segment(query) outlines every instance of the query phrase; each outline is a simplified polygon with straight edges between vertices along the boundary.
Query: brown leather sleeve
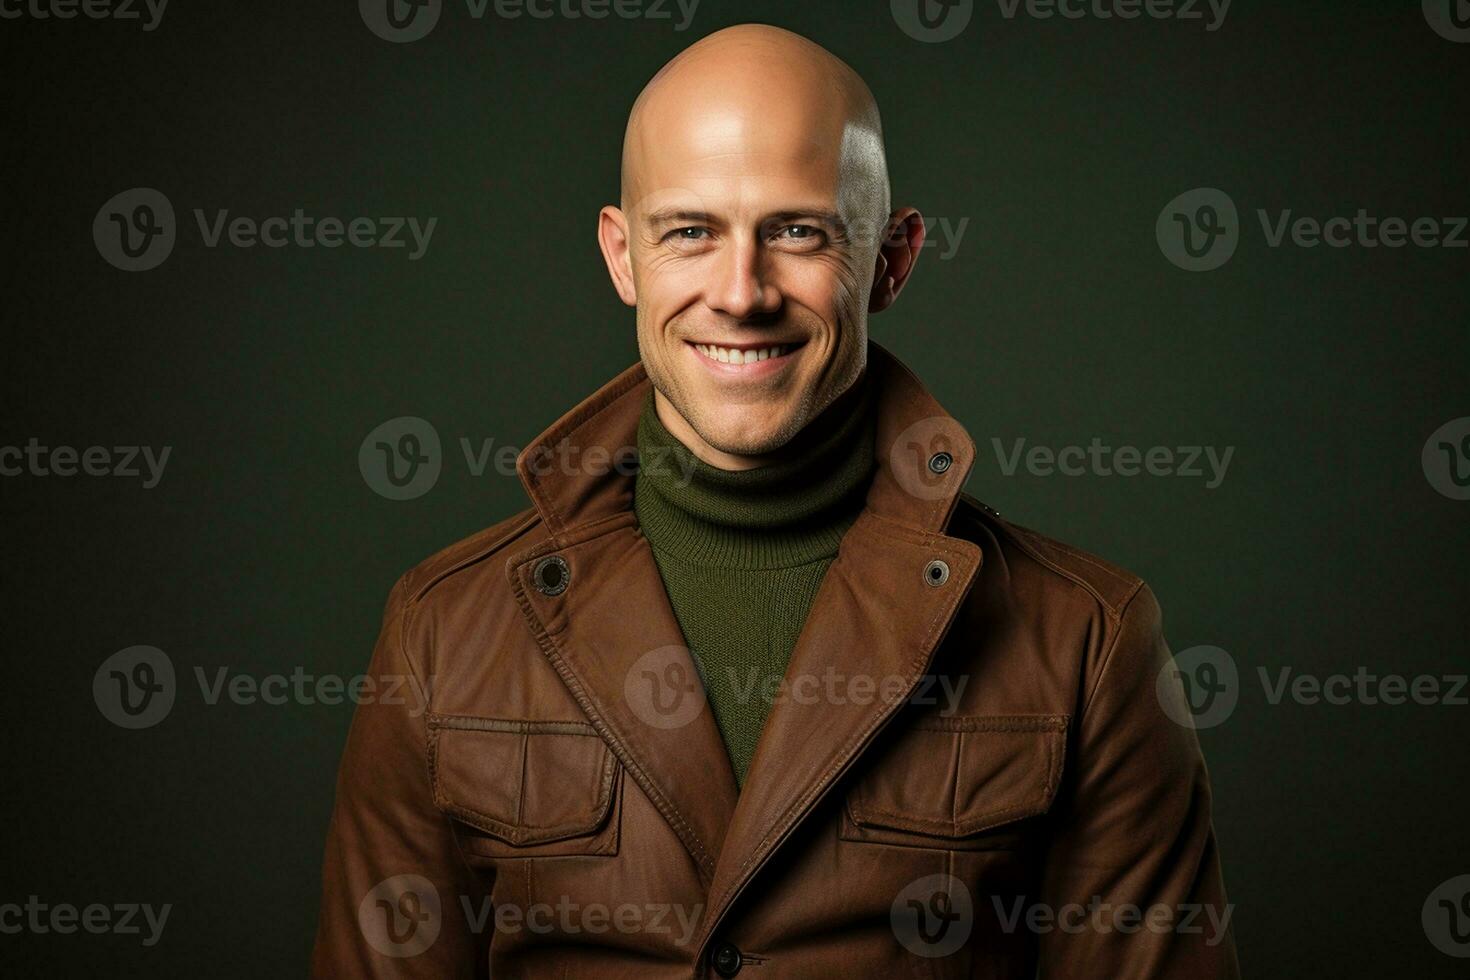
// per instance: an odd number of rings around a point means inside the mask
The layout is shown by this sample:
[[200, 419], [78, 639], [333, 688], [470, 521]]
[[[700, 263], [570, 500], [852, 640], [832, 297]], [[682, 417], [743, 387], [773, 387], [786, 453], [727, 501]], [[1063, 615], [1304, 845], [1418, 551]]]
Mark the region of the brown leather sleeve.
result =
[[426, 755], [429, 679], [412, 663], [403, 646], [410, 611], [405, 608], [405, 586], [401, 579], [390, 595], [370, 669], [373, 693], [358, 700], [340, 769], [324, 858], [322, 896], [311, 972], [312, 978], [462, 978], [487, 976], [488, 926], [477, 935], [461, 901], [466, 898], [478, 912], [486, 899], [463, 862], [446, 817], [434, 807]]
[[1155, 683], [1171, 656], [1162, 635], [1160, 609], [1151, 591], [1143, 585], [1124, 607], [1111, 640], [1104, 639], [1104, 649], [1077, 728], [1073, 768], [1055, 814], [1059, 825], [1045, 867], [1040, 905], [1053, 917], [1052, 926], [1037, 928], [1042, 978], [1133, 980], [1228, 980], [1240, 977], [1233, 932], [1211, 817], [1211, 792], [1195, 730], [1174, 723], [1161, 707]]

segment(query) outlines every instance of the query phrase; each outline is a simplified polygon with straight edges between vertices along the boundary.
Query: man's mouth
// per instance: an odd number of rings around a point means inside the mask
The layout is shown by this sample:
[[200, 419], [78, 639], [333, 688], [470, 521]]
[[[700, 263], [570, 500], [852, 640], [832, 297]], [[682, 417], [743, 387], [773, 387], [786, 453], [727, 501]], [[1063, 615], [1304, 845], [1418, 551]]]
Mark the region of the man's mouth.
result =
[[707, 359], [721, 364], [738, 365], [746, 365], [785, 357], [803, 345], [802, 343], [769, 344], [763, 346], [751, 345], [727, 346], [690, 342], [692, 346]]

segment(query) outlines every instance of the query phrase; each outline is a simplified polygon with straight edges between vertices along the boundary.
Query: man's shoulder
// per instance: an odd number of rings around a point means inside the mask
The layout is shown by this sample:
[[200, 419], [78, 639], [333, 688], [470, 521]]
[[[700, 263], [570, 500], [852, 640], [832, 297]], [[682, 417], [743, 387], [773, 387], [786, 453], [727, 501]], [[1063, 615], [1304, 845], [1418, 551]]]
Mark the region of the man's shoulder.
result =
[[1107, 618], [1116, 621], [1146, 585], [1140, 576], [1103, 558], [1002, 518], [997, 511], [967, 494], [962, 494], [952, 522], [952, 532], [980, 543], [986, 564], [1000, 564], [1014, 599], [1034, 599], [1050, 606], [1059, 602], [1097, 607]]
[[540, 516], [534, 508], [527, 508], [503, 520], [438, 550], [405, 572], [395, 587], [395, 592], [404, 603], [411, 605], [463, 593], [466, 584], [481, 595], [488, 576], [505, 581], [504, 561], [495, 561], [518, 543], [530, 544], [544, 529]]

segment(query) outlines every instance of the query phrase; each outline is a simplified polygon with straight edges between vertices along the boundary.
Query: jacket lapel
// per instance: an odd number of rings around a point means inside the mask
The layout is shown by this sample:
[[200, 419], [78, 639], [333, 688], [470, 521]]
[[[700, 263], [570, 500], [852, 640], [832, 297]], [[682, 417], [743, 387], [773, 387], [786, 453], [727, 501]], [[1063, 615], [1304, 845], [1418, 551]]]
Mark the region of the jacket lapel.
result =
[[[980, 563], [979, 548], [967, 542], [914, 532], [866, 514], [850, 529], [815, 598], [787, 669], [786, 685], [770, 711], [716, 865], [700, 946], [714, 934], [724, 913], [763, 864], [819, 802], [918, 686]], [[942, 587], [925, 584], [924, 569], [934, 559], [946, 563], [949, 577]]]
[[[595, 528], [590, 536], [566, 535], [511, 560], [509, 571], [517, 598], [541, 648], [604, 740], [683, 842], [708, 885], [737, 796], [734, 775], [694, 665], [676, 621], [647, 541], [637, 532], [631, 514]], [[534, 575], [540, 558], [554, 554], [566, 561], [570, 576], [565, 592], [550, 597], [537, 591]]]

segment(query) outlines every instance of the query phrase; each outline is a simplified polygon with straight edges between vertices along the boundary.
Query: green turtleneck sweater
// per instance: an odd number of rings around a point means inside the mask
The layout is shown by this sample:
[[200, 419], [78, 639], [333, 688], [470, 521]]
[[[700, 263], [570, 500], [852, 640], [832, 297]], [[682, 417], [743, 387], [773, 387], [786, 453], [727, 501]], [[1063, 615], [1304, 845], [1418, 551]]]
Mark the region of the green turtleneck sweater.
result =
[[656, 415], [651, 392], [640, 419], [637, 438], [641, 464], [635, 485], [634, 510], [651, 547], [677, 620], [704, 683], [707, 699], [725, 744], [739, 785], [744, 783], [755, 747], [814, 597], [844, 535], [861, 510], [874, 464], [871, 394], [864, 379], [796, 438], [797, 455], [789, 460], [745, 471], [726, 471], [701, 462], [669, 432]]

